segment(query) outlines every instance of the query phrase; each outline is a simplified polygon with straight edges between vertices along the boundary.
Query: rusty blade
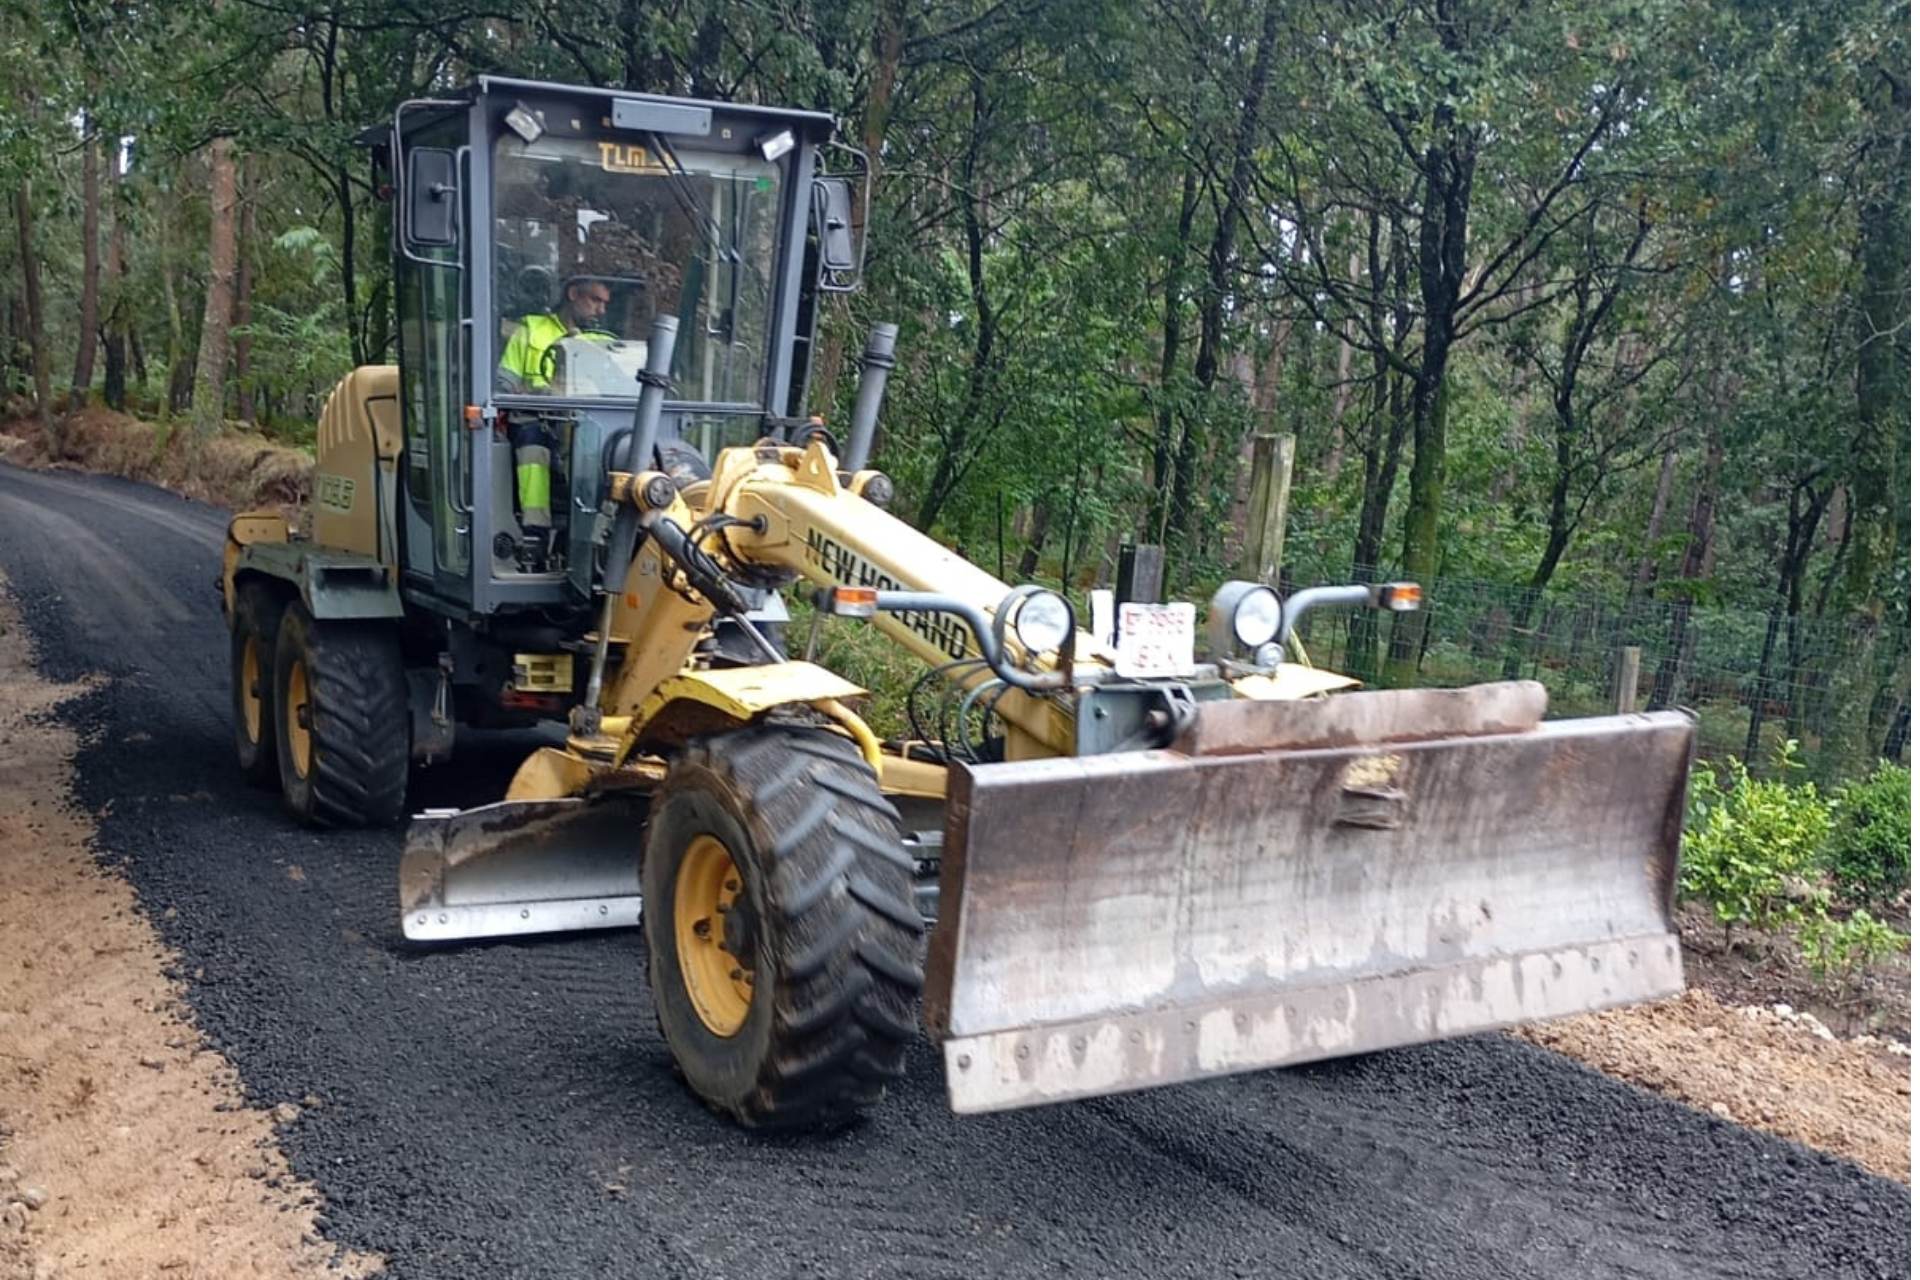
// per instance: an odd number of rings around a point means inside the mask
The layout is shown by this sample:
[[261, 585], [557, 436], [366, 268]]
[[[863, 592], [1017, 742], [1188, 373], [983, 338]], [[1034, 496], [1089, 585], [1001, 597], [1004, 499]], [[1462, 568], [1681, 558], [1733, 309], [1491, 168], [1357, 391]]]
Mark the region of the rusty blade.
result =
[[[957, 772], [949, 805], [938, 924], [929, 958], [927, 1019], [946, 1056], [950, 1095], [956, 1111], [995, 1110], [1383, 1048], [1650, 998], [1682, 986], [1670, 909], [1693, 724], [1683, 713], [1547, 722], [1522, 732], [1478, 733], [1393, 743], [1195, 755], [1162, 751], [971, 767]], [[1379, 704], [1355, 710], [1371, 722]]]
[[399, 875], [403, 935], [414, 941], [438, 941], [633, 926], [639, 923], [640, 897], [639, 877], [645, 807], [641, 798], [617, 793], [599, 798], [503, 802], [463, 811], [422, 813], [411, 822]]
[[1545, 687], [1534, 681], [1491, 682], [1463, 688], [1349, 692], [1332, 698], [1269, 701], [1244, 699], [1202, 703], [1174, 749], [1188, 755], [1215, 755], [1295, 747], [1378, 745], [1435, 738], [1524, 732], [1543, 722], [1547, 701]]

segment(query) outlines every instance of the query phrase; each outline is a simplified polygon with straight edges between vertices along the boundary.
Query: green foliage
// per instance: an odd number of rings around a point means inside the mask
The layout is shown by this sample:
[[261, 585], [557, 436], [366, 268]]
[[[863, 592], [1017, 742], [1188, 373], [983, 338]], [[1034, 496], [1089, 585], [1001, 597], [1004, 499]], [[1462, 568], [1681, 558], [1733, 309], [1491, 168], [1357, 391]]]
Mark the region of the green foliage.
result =
[[[1691, 779], [1688, 823], [1682, 838], [1681, 887], [1686, 894], [1706, 900], [1723, 926], [1742, 924], [1768, 929], [1799, 919], [1816, 893], [1811, 884], [1831, 826], [1830, 806], [1812, 783], [1793, 784], [1755, 779], [1740, 762], [1729, 760], [1724, 784], [1705, 764], [1697, 767]], [[1789, 765], [1796, 744], [1789, 742], [1783, 750], [1783, 767]]]
[[[1564, 713], [1605, 704], [1605, 652], [1639, 644], [1650, 681], [1672, 639], [1689, 658], [1674, 699], [1697, 708], [1714, 751], [1744, 749], [1752, 706], [1766, 717], [1754, 747], [1798, 736], [1823, 782], [1870, 769], [1911, 692], [1906, 659], [1906, 363], [1899, 319], [1907, 302], [1906, 10], [1875, 3], [1701, 5], [1668, 0], [1395, 6], [1337, 0], [1220, 0], [747, 4], [733, 0], [638, 6], [629, 0], [201, 5], [0, 4], [0, 208], [30, 187], [56, 384], [80, 338], [80, 117], [130, 144], [131, 164], [102, 223], [127, 231], [127, 271], [102, 283], [102, 314], [120, 313], [145, 370], [128, 372], [134, 406], [164, 406], [170, 364], [192, 369], [207, 279], [206, 142], [229, 133], [242, 160], [251, 317], [245, 390], [268, 429], [296, 438], [341, 370], [394, 356], [387, 210], [355, 135], [409, 98], [438, 97], [482, 73], [823, 110], [875, 160], [864, 293], [824, 305], [812, 408], [844, 425], [868, 324], [902, 326], [876, 460], [898, 483], [898, 510], [1000, 577], [1104, 582], [1123, 539], [1166, 544], [1173, 590], [1200, 596], [1238, 561], [1253, 431], [1292, 431], [1298, 444], [1286, 552], [1294, 583], [1345, 577], [1358, 549], [1397, 576], [1408, 521], [1411, 389], [1428, 335], [1451, 335], [1434, 589], [1449, 578], [1484, 590], [1433, 591], [1421, 681], [1496, 677], [1501, 627], [1578, 638], [1564, 657], [1537, 643], [1522, 657]], [[1423, 170], [1459, 143], [1475, 177], [1459, 194], [1470, 278], [1443, 298], [1422, 288]], [[885, 686], [892, 654], [867, 629], [829, 624], [843, 657]], [[0, 391], [28, 388], [32, 337], [10, 319], [0, 346]], [[1169, 456], [1190, 440], [1187, 527], [1171, 528]], [[1261, 110], [1242, 119], [1268, 15], [1279, 23]], [[11, 215], [0, 216], [0, 296], [21, 293]], [[1217, 317], [1217, 373], [1203, 391], [1195, 361], [1205, 317]], [[1843, 661], [1825, 637], [1865, 617], [1878, 629]], [[1716, 612], [1670, 634], [1657, 603], [1684, 600]], [[1691, 515], [1710, 496], [1709, 545], [1697, 545]], [[1345, 636], [1345, 620], [1319, 619], [1314, 637]], [[1393, 482], [1376, 481], [1394, 430]]]
[[1910, 769], [1885, 762], [1867, 778], [1842, 786], [1837, 793], [1832, 833], [1826, 851], [1825, 862], [1844, 894], [1869, 900], [1888, 900], [1910, 886]]
[[789, 593], [791, 620], [787, 632], [788, 651], [795, 657], [804, 656], [810, 632], [814, 634], [813, 660], [868, 691], [867, 700], [855, 707], [882, 739], [912, 737], [905, 699], [913, 683], [927, 668], [913, 655], [866, 622], [816, 614], [803, 590]]
[[1800, 925], [1799, 936], [1801, 954], [1815, 980], [1822, 981], [1835, 974], [1856, 977], [1886, 958], [1906, 950], [1910, 938], [1863, 910], [1857, 909], [1844, 921], [1836, 921], [1823, 912], [1811, 913]]

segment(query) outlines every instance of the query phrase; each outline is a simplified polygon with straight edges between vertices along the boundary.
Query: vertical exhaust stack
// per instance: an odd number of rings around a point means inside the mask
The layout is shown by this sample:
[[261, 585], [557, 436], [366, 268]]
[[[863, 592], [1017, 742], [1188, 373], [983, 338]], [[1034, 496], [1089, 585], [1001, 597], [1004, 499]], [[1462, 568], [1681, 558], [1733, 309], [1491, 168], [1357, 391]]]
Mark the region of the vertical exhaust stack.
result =
[[[655, 318], [649, 339], [647, 364], [637, 378], [641, 385], [633, 426], [621, 468], [630, 475], [651, 468], [657, 442], [661, 412], [669, 382], [669, 372], [677, 336], [678, 320], [667, 314]], [[604, 587], [610, 595], [617, 595], [624, 586], [626, 571], [635, 546], [639, 511], [632, 503], [620, 506], [610, 535]]]
[[[605, 596], [584, 703], [575, 710], [575, 730], [590, 733], [598, 730], [599, 703], [609, 646], [610, 631], [616, 599], [622, 592], [637, 542], [639, 509], [630, 501], [619, 506], [609, 537], [602, 588]], [[655, 319], [650, 333], [646, 365], [638, 376], [641, 389], [621, 469], [631, 475], [651, 466], [657, 441], [661, 411], [667, 391], [678, 326], [677, 317], [662, 314]]]
[[871, 331], [861, 358], [862, 371], [844, 453], [841, 463], [844, 471], [851, 475], [866, 468], [888, 377], [895, 364], [894, 350], [899, 326], [889, 323], [876, 323]]

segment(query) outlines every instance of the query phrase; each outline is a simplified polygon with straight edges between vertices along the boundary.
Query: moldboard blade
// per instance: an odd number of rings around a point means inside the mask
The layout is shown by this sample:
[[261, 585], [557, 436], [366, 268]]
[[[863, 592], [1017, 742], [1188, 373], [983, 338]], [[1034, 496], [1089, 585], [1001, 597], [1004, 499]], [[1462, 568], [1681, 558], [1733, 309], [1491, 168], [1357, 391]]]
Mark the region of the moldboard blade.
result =
[[400, 903], [404, 936], [414, 941], [438, 941], [636, 926], [640, 918], [640, 869], [645, 802], [635, 797], [615, 795], [602, 798], [503, 802], [463, 811], [419, 814], [410, 825], [400, 873]]
[[[928, 1026], [943, 1047], [954, 1110], [991, 1111], [1351, 1054], [1645, 1000], [1683, 988], [1671, 907], [1694, 723], [1680, 712], [1551, 722], [1513, 732], [1485, 719], [1430, 738], [1358, 745], [1338, 724], [1277, 750], [1212, 737], [1212, 755], [1169, 750], [974, 766], [955, 770], [926, 993]], [[1382, 693], [1354, 706], [1368, 724], [1378, 721]], [[1301, 715], [1337, 718], [1338, 696]]]

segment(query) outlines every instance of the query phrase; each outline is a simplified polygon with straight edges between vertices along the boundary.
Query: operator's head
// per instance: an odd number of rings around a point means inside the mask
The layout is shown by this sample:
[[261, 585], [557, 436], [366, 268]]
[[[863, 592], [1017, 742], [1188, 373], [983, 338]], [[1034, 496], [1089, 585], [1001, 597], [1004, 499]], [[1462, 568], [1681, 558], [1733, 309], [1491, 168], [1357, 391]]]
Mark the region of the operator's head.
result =
[[604, 283], [589, 280], [571, 282], [566, 289], [566, 309], [569, 321], [576, 328], [597, 327], [604, 316], [611, 297], [609, 288]]

